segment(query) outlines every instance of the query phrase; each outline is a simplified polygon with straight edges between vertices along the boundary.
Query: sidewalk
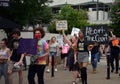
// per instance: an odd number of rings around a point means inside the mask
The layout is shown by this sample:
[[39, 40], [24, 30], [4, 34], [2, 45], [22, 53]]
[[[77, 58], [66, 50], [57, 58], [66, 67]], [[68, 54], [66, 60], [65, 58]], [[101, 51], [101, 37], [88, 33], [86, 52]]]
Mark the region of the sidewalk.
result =
[[[106, 60], [104, 57], [102, 60], [101, 58], [101, 62], [102, 63], [98, 64], [98, 69], [96, 74], [92, 74], [92, 68], [90, 64], [88, 67], [88, 71], [87, 69], [88, 73], [88, 84], [120, 84], [120, 76], [119, 78], [118, 74], [113, 73], [111, 74], [111, 78], [110, 80], [106, 80], [106, 68], [107, 68], [106, 64]], [[46, 73], [45, 71], [45, 84], [72, 84], [73, 79], [72, 74], [73, 76], [72, 72], [67, 71], [69, 70], [65, 71], [63, 70], [63, 66], [61, 65], [59, 65], [58, 68], [58, 72], [55, 72], [55, 77], [51, 78], [51, 73]], [[27, 73], [29, 72], [25, 71], [23, 73], [24, 81], [23, 79], [23, 84], [28, 84], [27, 77]], [[18, 74], [16, 73], [14, 73], [13, 78], [13, 84], [18, 84]], [[0, 84], [4, 84], [3, 76], [1, 80], [0, 79]], [[81, 82], [79, 82], [79, 79], [77, 84], [81, 84]], [[36, 80], [37, 82], [37, 78], [35, 78]]]

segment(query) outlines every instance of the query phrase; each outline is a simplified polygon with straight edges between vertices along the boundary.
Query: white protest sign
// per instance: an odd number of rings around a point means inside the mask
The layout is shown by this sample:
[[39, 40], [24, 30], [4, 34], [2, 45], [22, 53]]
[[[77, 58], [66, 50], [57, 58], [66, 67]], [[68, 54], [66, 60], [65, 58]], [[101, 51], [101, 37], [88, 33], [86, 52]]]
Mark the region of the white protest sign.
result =
[[64, 36], [60, 35], [58, 37], [57, 35], [57, 40], [60, 48], [61, 47], [63, 46], [63, 37]]
[[67, 30], [68, 29], [68, 25], [67, 20], [58, 20], [60, 21], [56, 21], [56, 30]]
[[72, 36], [76, 34], [78, 37], [78, 34], [80, 30], [81, 29], [73, 27], [72, 30], [71, 34]]

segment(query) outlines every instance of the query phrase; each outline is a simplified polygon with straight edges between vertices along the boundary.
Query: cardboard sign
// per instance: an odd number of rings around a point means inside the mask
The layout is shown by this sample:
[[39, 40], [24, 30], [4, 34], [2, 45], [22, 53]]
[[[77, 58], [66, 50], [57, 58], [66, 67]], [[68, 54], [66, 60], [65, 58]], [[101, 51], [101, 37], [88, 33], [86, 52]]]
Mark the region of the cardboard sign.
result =
[[9, 6], [10, 0], [0, 0], [0, 6], [7, 7]]
[[22, 53], [33, 54], [33, 55], [37, 54], [37, 50], [38, 40], [36, 39], [21, 39], [19, 45], [18, 50], [17, 48], [17, 53], [21, 54]]
[[60, 35], [58, 37], [57, 35], [57, 40], [60, 48], [61, 47], [63, 46], [63, 37], [64, 36]]
[[88, 44], [91, 43], [97, 42], [101, 43], [105, 43], [105, 45], [108, 41], [108, 27], [105, 25], [100, 25], [98, 26], [85, 26], [84, 29], [85, 40]]
[[60, 21], [56, 21], [56, 30], [67, 30], [68, 29], [68, 25], [67, 20], [58, 20]]
[[72, 36], [76, 34], [78, 37], [78, 34], [80, 30], [81, 29], [73, 27], [72, 30], [71, 34]]

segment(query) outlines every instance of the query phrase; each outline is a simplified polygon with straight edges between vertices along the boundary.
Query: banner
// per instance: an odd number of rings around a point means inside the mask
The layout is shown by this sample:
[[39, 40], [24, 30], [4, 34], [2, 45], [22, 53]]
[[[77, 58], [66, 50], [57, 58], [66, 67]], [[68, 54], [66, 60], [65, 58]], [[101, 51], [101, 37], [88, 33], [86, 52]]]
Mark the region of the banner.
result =
[[85, 26], [84, 29], [85, 41], [88, 43], [95, 43], [93, 42], [106, 43], [104, 44], [108, 43], [108, 27], [105, 25], [100, 25], [96, 26]]
[[21, 39], [19, 45], [17, 52], [17, 53], [21, 54], [22, 53], [33, 54], [33, 55], [37, 54], [37, 50], [38, 40], [36, 39]]

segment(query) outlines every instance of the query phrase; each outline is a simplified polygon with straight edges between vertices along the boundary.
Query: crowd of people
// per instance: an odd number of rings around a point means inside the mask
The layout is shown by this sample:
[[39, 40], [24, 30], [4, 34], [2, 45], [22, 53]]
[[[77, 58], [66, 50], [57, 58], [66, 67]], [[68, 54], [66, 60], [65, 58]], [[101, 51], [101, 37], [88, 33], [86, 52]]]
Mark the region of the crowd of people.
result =
[[[97, 42], [95, 42], [91, 45], [87, 44], [87, 42], [85, 42], [84, 34], [83, 31], [81, 31], [76, 35], [72, 36], [71, 39], [68, 39], [66, 35], [64, 30], [62, 30], [63, 38], [63, 44], [60, 48], [58, 41], [57, 43], [56, 37], [52, 37], [47, 43], [47, 41], [43, 39], [45, 35], [43, 28], [35, 28], [34, 33], [34, 38], [38, 39], [37, 50], [37, 55], [36, 53], [37, 59], [34, 63], [32, 61], [29, 67], [28, 74], [28, 83], [31, 84], [36, 84], [34, 78], [35, 78], [35, 74], [37, 74], [38, 80], [38, 84], [44, 84], [44, 74], [47, 63], [48, 65], [46, 72], [49, 73], [50, 73], [52, 61], [52, 56], [54, 56], [54, 69], [56, 72], [58, 71], [57, 66], [57, 61], [56, 59], [60, 52], [62, 61], [63, 59], [63, 70], [66, 70], [73, 71], [73, 76], [74, 78], [72, 84], [76, 84], [76, 80], [77, 78], [81, 78], [82, 84], [88, 84], [87, 81], [87, 68], [89, 60], [89, 52], [91, 52], [91, 63], [93, 70], [93, 74], [96, 74], [97, 72], [97, 63], [99, 63], [102, 55], [108, 53], [106, 52], [110, 52], [110, 59], [111, 69], [111, 73], [115, 72], [117, 75], [119, 72], [119, 68], [120, 50], [120, 43], [118, 39], [115, 35], [113, 35], [112, 31], [110, 31], [111, 35], [111, 37], [109, 37], [109, 41], [108, 46], [103, 47], [103, 44], [101, 44]], [[0, 43], [0, 79], [2, 75], [3, 75], [5, 79], [5, 84], [13, 84], [12, 77], [12, 75], [15, 69], [18, 72], [19, 76], [19, 84], [23, 84], [22, 68], [24, 63], [23, 62], [24, 59], [26, 55], [26, 52], [19, 54], [17, 51], [19, 44], [20, 40], [22, 39], [21, 34], [19, 29], [14, 29], [12, 33], [12, 35], [13, 39], [9, 42], [6, 38], [2, 39]], [[115, 62], [115, 68], [114, 65], [114, 60]], [[48, 59], [48, 64], [47, 61], [47, 57]], [[8, 47], [8, 43], [10, 44]], [[14, 68], [18, 68], [17, 70]]]

